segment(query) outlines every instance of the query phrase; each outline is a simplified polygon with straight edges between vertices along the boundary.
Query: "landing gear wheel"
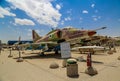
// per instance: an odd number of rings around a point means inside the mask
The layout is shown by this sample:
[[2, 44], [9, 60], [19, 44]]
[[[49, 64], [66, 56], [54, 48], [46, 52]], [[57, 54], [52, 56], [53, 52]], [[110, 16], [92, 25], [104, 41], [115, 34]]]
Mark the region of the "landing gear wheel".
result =
[[41, 52], [40, 56], [45, 56], [44, 52]]
[[55, 54], [58, 54], [58, 51], [55, 51]]

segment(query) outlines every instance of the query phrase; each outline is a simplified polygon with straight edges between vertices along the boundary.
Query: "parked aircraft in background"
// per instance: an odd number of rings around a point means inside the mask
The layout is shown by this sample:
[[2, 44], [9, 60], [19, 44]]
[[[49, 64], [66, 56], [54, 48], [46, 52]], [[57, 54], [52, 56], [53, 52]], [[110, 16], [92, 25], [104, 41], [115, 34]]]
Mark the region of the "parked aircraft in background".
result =
[[82, 47], [76, 47], [71, 49], [74, 50], [80, 50], [78, 51], [82, 54], [83, 53], [89, 52], [92, 52], [92, 54], [95, 54], [95, 52], [104, 52], [105, 51], [105, 47], [99, 46], [80, 46]]

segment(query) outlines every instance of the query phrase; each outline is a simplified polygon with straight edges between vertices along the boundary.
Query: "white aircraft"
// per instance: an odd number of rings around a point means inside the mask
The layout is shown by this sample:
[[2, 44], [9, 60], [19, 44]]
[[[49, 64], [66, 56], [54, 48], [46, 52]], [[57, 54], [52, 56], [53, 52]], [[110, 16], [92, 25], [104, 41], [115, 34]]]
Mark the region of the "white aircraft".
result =
[[94, 53], [100, 51], [104, 52], [105, 51], [105, 47], [99, 46], [80, 46], [82, 47], [76, 47], [71, 49], [74, 50], [79, 50], [80, 53], [82, 54], [83, 53], [90, 52], [94, 54], [96, 54]]

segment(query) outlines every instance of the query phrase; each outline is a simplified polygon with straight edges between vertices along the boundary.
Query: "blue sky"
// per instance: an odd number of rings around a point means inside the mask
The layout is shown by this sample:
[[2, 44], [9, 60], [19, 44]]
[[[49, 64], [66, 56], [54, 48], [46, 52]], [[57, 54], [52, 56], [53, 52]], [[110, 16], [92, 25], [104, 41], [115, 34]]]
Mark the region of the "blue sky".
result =
[[105, 26], [107, 27], [107, 29], [98, 31], [97, 34], [101, 35], [114, 36], [120, 36], [120, 0], [0, 0], [0, 38], [3, 42], [7, 42], [9, 40], [17, 40], [20, 35], [21, 37], [21, 39], [24, 40], [28, 40], [32, 39], [31, 32], [32, 29], [35, 29], [39, 34], [43, 36], [44, 35], [50, 31], [51, 31], [51, 28], [63, 28], [67, 26], [70, 26], [81, 29], [81, 28], [90, 30], [99, 28]]

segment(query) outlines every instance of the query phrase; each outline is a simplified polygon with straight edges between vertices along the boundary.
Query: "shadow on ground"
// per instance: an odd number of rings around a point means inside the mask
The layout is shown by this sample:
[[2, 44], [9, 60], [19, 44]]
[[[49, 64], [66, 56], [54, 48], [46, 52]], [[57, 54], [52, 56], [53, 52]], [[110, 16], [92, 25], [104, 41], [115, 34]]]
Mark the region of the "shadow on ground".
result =
[[[24, 59], [44, 59], [48, 58], [49, 59], [50, 58], [61, 59], [61, 55], [59, 54], [44, 54], [46, 55], [34, 54], [36, 55], [32, 55], [28, 56], [30, 55], [21, 57]], [[15, 58], [12, 59], [18, 59], [19, 57]]]

